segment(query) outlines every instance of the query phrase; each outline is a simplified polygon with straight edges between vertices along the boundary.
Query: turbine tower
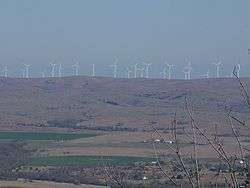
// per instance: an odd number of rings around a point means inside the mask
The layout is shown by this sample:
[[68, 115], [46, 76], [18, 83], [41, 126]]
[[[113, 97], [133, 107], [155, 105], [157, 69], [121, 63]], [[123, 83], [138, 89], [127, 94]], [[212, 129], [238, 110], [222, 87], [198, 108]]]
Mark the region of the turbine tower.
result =
[[172, 76], [173, 66], [173, 64], [170, 64], [166, 63], [167, 70], [168, 74], [168, 79], [170, 80]]
[[62, 64], [60, 62], [58, 69], [58, 76], [61, 77], [62, 77], [62, 73], [63, 67], [62, 69]]
[[146, 72], [146, 78], [149, 78], [149, 72], [150, 66], [153, 64], [145, 63], [144, 63]]
[[51, 77], [55, 77], [55, 72], [56, 64], [54, 63], [50, 63], [51, 67]]
[[218, 61], [212, 64], [216, 66], [216, 77], [219, 78], [220, 76], [220, 69], [222, 65], [221, 61]]
[[137, 78], [138, 64], [137, 62], [134, 66], [134, 78]]
[[126, 70], [127, 72], [127, 77], [128, 79], [132, 77], [130, 76], [132, 72], [130, 68], [128, 66]]
[[240, 77], [241, 64], [239, 62], [236, 66], [236, 73], [237, 77]]
[[95, 64], [92, 64], [92, 77], [95, 77]]
[[189, 63], [184, 67], [183, 71], [185, 79], [187, 80], [191, 79], [191, 70], [192, 72], [191, 62], [187, 62]]
[[25, 78], [29, 78], [29, 70], [31, 65], [29, 64], [24, 64]]
[[140, 74], [140, 78], [143, 78], [144, 76], [144, 74], [145, 68], [143, 67], [139, 68], [138, 70]]
[[45, 72], [44, 70], [41, 74], [42, 78], [45, 78], [46, 76]]
[[72, 65], [73, 69], [73, 74], [74, 76], [78, 76], [79, 74], [79, 70], [80, 66], [78, 61], [76, 64]]
[[25, 69], [22, 68], [21, 71], [21, 77], [24, 78], [25, 78]]
[[114, 64], [109, 66], [113, 68], [113, 77], [116, 78], [117, 78], [117, 70], [118, 66], [117, 63], [117, 59], [116, 59]]
[[200, 77], [204, 78], [210, 78], [210, 70], [208, 70], [205, 74]]
[[206, 78], [210, 78], [210, 71], [209, 69], [206, 73]]
[[163, 79], [166, 79], [167, 77], [167, 67], [165, 65], [162, 72], [159, 73], [162, 75], [163, 75]]
[[4, 77], [7, 78], [8, 76], [8, 67], [9, 66], [5, 65], [4, 72]]

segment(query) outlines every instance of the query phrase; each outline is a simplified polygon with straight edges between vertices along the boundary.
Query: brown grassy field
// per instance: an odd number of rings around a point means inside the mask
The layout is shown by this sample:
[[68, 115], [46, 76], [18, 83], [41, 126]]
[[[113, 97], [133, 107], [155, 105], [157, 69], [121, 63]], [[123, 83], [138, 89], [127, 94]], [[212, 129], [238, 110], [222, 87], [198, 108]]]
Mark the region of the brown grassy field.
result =
[[42, 181], [22, 182], [24, 181], [0, 181], [0, 188], [109, 188], [105, 186], [86, 185], [78, 185], [63, 183], [58, 183]]
[[[126, 156], [149, 157], [154, 157], [154, 152], [151, 141], [152, 137], [152, 132], [135, 132], [125, 133], [112, 133], [94, 137], [90, 138], [76, 139], [77, 140], [67, 141], [63, 143], [59, 146], [51, 147], [44, 151], [41, 155], [59, 156], [84, 155], [113, 156]], [[203, 144], [200, 146], [198, 146], [198, 153], [200, 158], [217, 158], [214, 152], [210, 146], [200, 139], [199, 144]], [[230, 154], [239, 153], [239, 149], [237, 143], [233, 137], [222, 137], [226, 152]], [[168, 148], [165, 144], [161, 143], [156, 145], [158, 149], [159, 153], [166, 155], [173, 154]], [[182, 154], [184, 155], [192, 151], [193, 145], [184, 145], [182, 149]], [[241, 137], [242, 142], [245, 147], [250, 147], [250, 142], [245, 142], [243, 141], [249, 139], [249, 137]], [[187, 142], [187, 138], [181, 134], [180, 139], [183, 143]], [[171, 134], [162, 134], [167, 140], [171, 140]], [[157, 140], [157, 135], [153, 137]]]
[[[33, 151], [28, 165], [14, 168], [15, 177], [23, 176], [28, 178], [39, 177], [39, 173], [46, 175], [46, 171], [66, 167], [69, 173], [62, 174], [56, 180], [50, 179], [52, 181], [62, 181], [66, 177], [73, 182], [84, 177], [82, 173], [91, 179], [93, 172], [103, 183], [103, 173], [99, 174], [98, 170], [88, 169], [83, 172], [77, 168], [83, 168], [79, 165], [71, 168], [63, 164], [68, 161], [70, 167], [70, 160], [75, 164], [73, 160], [80, 160], [81, 156], [90, 157], [96, 156], [125, 157], [146, 157], [151, 160], [155, 155], [152, 144], [152, 140], [161, 139], [151, 131], [157, 128], [167, 141], [173, 140], [171, 121], [176, 113], [178, 139], [181, 145], [181, 155], [189, 159], [193, 148], [190, 138], [192, 134], [190, 121], [185, 110], [185, 98], [189, 98], [192, 103], [194, 116], [199, 126], [212, 140], [215, 135], [222, 141], [226, 152], [230, 155], [239, 153], [239, 148], [235, 139], [232, 135], [232, 131], [227, 121], [225, 107], [230, 107], [235, 116], [245, 121], [250, 120], [249, 111], [241, 97], [240, 87], [237, 81], [231, 78], [187, 80], [130, 79], [95, 78], [86, 77], [69, 77], [65, 78], [27, 79], [1, 78], [0, 107], [0, 131], [6, 130], [30, 132], [77, 133], [94, 133], [94, 137], [84, 137], [79, 139], [67, 140], [11, 140], [23, 143], [23, 152]], [[38, 187], [65, 187], [69, 188], [92, 187], [88, 185], [58, 184], [50, 182], [1, 182], [0, 187], [9, 186], [21, 188]], [[199, 160], [206, 162], [210, 160], [217, 163], [217, 155], [201, 136], [197, 134]], [[236, 124], [243, 147], [250, 148], [250, 129]], [[158, 155], [174, 159], [174, 152], [170, 151], [167, 143], [156, 143]], [[32, 163], [32, 160], [40, 160], [41, 157], [45, 157], [45, 163]], [[54, 157], [61, 165], [47, 162]], [[39, 168], [34, 165], [31, 171], [29, 164], [39, 164]], [[242, 81], [249, 85], [250, 79], [246, 78]], [[8, 154], [3, 154], [3, 158], [8, 161]], [[152, 162], [144, 162], [149, 168]], [[89, 183], [86, 179], [82, 179], [81, 183]], [[85, 163], [81, 163], [85, 168], [89, 168]], [[77, 174], [71, 179], [72, 172]], [[71, 156], [78, 156], [72, 159], [67, 158]], [[136, 163], [143, 161], [139, 158]], [[63, 156], [60, 160], [56, 156]], [[46, 179], [50, 178], [47, 173]], [[93, 178], [92, 183], [97, 179]], [[142, 173], [138, 178], [142, 178]]]
[[[69, 77], [65, 78], [27, 79], [1, 78], [0, 106], [1, 130], [7, 129], [24, 130], [64, 130], [69, 128], [80, 129], [86, 129], [125, 130], [129, 129], [134, 130], [150, 130], [152, 125], [159, 128], [166, 128], [175, 111], [181, 124], [185, 124], [187, 122], [184, 111], [184, 101], [185, 97], [190, 98], [193, 103], [196, 117], [204, 128], [215, 123], [225, 124], [224, 111], [225, 105], [233, 106], [233, 110], [238, 116], [249, 118], [246, 114], [247, 110], [241, 98], [239, 86], [236, 80], [231, 78], [212, 79], [184, 80], [139, 79], [121, 79], [81, 77]], [[249, 85], [250, 79], [243, 79], [244, 82]]]

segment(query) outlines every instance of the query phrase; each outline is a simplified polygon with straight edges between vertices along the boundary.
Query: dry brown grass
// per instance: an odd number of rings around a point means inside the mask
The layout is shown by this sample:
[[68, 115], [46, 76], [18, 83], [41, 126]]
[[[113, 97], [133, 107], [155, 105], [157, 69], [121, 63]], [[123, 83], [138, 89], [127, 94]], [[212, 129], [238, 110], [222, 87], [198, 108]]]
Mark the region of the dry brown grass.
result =
[[59, 183], [43, 181], [34, 181], [30, 182], [16, 181], [0, 181], [0, 188], [107, 188], [106, 186], [102, 186], [88, 185], [78, 185], [63, 183]]
[[[91, 138], [87, 138], [67, 141], [60, 145], [61, 147], [56, 146], [54, 147], [47, 148], [42, 154], [54, 156], [61, 156], [68, 155], [66, 156], [77, 155], [81, 155], [114, 156], [125, 156], [148, 157], [154, 157], [154, 153], [151, 141], [151, 132], [122, 132], [115, 132], [113, 133], [107, 134]], [[203, 141], [199, 142], [206, 145], [199, 146], [198, 154], [200, 158], [216, 158], [212, 149], [208, 144]], [[236, 144], [233, 137], [222, 137], [226, 152], [233, 154], [238, 152], [237, 142]], [[167, 148], [166, 144], [157, 144], [158, 152], [167, 155], [172, 153]], [[182, 149], [183, 155], [191, 151], [193, 146], [191, 145], [185, 145]], [[162, 134], [167, 140], [171, 140], [170, 134]], [[180, 139], [185, 143], [186, 142], [185, 135], [179, 135]], [[245, 141], [243, 146], [250, 147], [250, 143]], [[249, 137], [241, 137], [241, 140], [249, 140]], [[147, 143], [142, 142], [147, 140]], [[157, 139], [157, 137], [154, 138]]]

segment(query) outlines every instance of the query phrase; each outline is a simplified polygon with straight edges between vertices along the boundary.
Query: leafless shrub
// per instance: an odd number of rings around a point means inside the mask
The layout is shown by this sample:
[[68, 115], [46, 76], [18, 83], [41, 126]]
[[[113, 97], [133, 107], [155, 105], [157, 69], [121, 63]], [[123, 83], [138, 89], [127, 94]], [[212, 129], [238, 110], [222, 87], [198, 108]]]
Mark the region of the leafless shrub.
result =
[[[186, 138], [185, 138], [187, 142], [192, 143], [193, 147], [193, 151], [189, 153], [187, 158], [192, 158], [193, 165], [186, 165], [187, 162], [185, 161], [181, 152], [180, 142], [176, 130], [177, 121], [175, 116], [172, 122], [173, 131], [172, 132], [173, 145], [167, 144], [168, 149], [175, 155], [177, 159], [174, 164], [167, 161], [165, 166], [161, 165], [159, 157], [159, 152], [157, 149], [153, 139], [152, 138], [152, 143], [155, 155], [157, 162], [159, 168], [162, 172], [175, 186], [180, 186], [176, 178], [176, 173], [183, 172], [192, 187], [196, 188], [201, 188], [201, 175], [199, 162], [198, 149], [198, 144], [197, 137], [206, 142], [212, 149], [220, 161], [227, 166], [227, 171], [222, 175], [220, 169], [215, 175], [216, 178], [220, 175], [224, 176], [224, 183], [230, 187], [238, 188], [240, 184], [237, 175], [237, 168], [238, 168], [236, 163], [240, 161], [240, 164], [243, 165], [243, 176], [246, 182], [248, 174], [249, 167], [245, 158], [246, 154], [245, 152], [250, 150], [243, 147], [240, 138], [240, 134], [235, 124], [236, 123], [248, 128], [247, 126], [247, 122], [235, 116], [230, 108], [225, 108], [226, 114], [227, 123], [230, 127], [232, 133], [231, 135], [235, 140], [237, 147], [240, 151], [238, 155], [236, 154], [230, 154], [226, 152], [225, 147], [222, 141], [219, 137], [217, 125], [215, 125], [215, 133], [213, 138], [204, 130], [199, 125], [195, 118], [193, 109], [192, 104], [188, 98], [185, 98], [185, 110], [190, 122], [191, 127], [190, 128], [192, 133], [187, 133], [183, 128], [183, 132]], [[250, 98], [245, 85], [238, 76], [236, 72], [236, 68], [234, 68], [233, 74], [237, 80], [240, 86], [242, 96], [247, 106], [250, 108]], [[154, 134], [157, 134], [158, 138], [163, 138], [163, 134], [154, 127]], [[174, 167], [178, 167], [177, 170], [173, 171]]]
[[125, 174], [126, 176], [125, 172], [118, 167], [110, 164], [108, 162], [104, 162], [103, 164], [103, 168], [105, 173], [105, 179], [108, 184], [110, 183], [110, 184], [115, 186], [116, 187], [121, 188], [125, 188]]

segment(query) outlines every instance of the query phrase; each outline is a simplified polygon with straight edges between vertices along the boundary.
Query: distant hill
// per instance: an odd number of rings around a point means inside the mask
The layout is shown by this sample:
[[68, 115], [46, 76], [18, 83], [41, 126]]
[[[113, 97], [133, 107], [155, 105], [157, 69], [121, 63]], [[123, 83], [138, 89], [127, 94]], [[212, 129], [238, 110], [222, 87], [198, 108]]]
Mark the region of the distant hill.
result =
[[[31, 127], [70, 127], [79, 129], [82, 128], [106, 130], [147, 130], [153, 126], [168, 128], [170, 120], [176, 112], [180, 124], [184, 124], [188, 123], [185, 113], [184, 106], [185, 97], [187, 97], [193, 102], [195, 115], [202, 126], [225, 122], [224, 113], [225, 106], [232, 106], [233, 111], [240, 117], [249, 118], [246, 114], [249, 110], [244, 103], [241, 97], [241, 91], [238, 83], [235, 79], [229, 78], [213, 79], [179, 80], [145, 79], [118, 79], [98, 77], [67, 77], [63, 78], [27, 79], [6, 78], [0, 78], [0, 123], [1, 129], [11, 128], [12, 129], [21, 128], [25, 129]], [[250, 78], [243, 78], [243, 82], [250, 85]]]

